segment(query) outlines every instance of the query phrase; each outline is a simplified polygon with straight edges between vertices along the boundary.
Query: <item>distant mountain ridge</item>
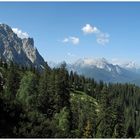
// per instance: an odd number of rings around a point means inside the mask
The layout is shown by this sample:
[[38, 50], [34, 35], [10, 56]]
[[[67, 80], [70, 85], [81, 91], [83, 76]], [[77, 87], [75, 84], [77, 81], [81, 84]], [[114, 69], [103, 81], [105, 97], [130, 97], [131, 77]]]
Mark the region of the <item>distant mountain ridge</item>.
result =
[[17, 36], [18, 35], [14, 33], [11, 27], [5, 24], [0, 24], [0, 58], [6, 61], [7, 62], [12, 61], [18, 64], [25, 66], [33, 66], [40, 70], [44, 67], [45, 63], [45, 62], [43, 58], [39, 53], [37, 49], [36, 49], [34, 45], [34, 41], [33, 38], [24, 38], [22, 39]]
[[[132, 69], [120, 66], [121, 65], [113, 64], [109, 62], [104, 58], [94, 59], [89, 58], [85, 58], [83, 59], [79, 59], [73, 63], [71, 64], [67, 64], [67, 67], [69, 71], [73, 71], [79, 73], [77, 74], [83, 75], [90, 78], [94, 78], [97, 81], [103, 80], [105, 82], [118, 82], [123, 83], [127, 82], [130, 83], [134, 83], [138, 84], [139, 83], [138, 77], [140, 77], [140, 74]], [[55, 64], [51, 62], [52, 63], [49, 63], [51, 67], [57, 66], [57, 67], [61, 64]]]

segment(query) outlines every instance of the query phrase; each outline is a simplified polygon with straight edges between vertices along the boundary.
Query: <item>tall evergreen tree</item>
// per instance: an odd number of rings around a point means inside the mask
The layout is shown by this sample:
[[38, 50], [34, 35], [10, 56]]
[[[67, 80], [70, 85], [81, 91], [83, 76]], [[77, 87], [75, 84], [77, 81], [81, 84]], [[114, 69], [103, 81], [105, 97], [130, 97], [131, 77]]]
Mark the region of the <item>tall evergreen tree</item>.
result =
[[62, 108], [66, 106], [69, 107], [70, 103], [70, 95], [69, 80], [69, 75], [67, 70], [66, 69], [66, 64], [62, 64], [60, 68], [59, 67], [58, 71], [55, 84], [56, 84], [56, 92], [59, 97], [59, 99], [58, 103], [61, 109]]
[[125, 124], [124, 111], [122, 107], [121, 106], [117, 106], [116, 111], [116, 117], [114, 131], [113, 137], [117, 138], [121, 138], [125, 137]]
[[42, 113], [47, 115], [48, 117], [52, 117], [54, 110], [54, 96], [53, 92], [54, 88], [53, 87], [52, 89], [53, 85], [51, 87], [51, 85], [53, 82], [51, 78], [52, 73], [51, 72], [49, 68], [46, 68], [44, 72], [40, 78], [39, 87], [38, 93], [39, 92], [37, 100], [38, 100], [38, 108]]
[[20, 83], [20, 85], [19, 89], [17, 93], [16, 99], [22, 103], [25, 108], [25, 109], [29, 110], [27, 109], [34, 109], [32, 108], [36, 107], [35, 101], [37, 97], [37, 82], [36, 77], [33, 73], [29, 72], [27, 72], [25, 76], [22, 79]]
[[3, 86], [4, 82], [2, 76], [0, 74], [0, 94], [3, 90], [3, 88], [4, 84]]
[[17, 91], [19, 87], [20, 79], [20, 75], [19, 75], [15, 66], [13, 63], [14, 62], [11, 62], [9, 68], [8, 74], [6, 82], [5, 94], [3, 95], [5, 95], [7, 99], [12, 100], [16, 97]]
[[107, 87], [105, 85], [102, 90], [101, 104], [102, 106], [100, 107], [102, 107], [100, 116], [99, 120], [100, 118], [100, 123], [98, 127], [97, 133], [97, 137], [102, 138], [111, 138], [113, 134], [114, 120], [115, 122], [113, 115], [114, 117], [113, 107], [112, 109], [110, 97], [108, 91]]

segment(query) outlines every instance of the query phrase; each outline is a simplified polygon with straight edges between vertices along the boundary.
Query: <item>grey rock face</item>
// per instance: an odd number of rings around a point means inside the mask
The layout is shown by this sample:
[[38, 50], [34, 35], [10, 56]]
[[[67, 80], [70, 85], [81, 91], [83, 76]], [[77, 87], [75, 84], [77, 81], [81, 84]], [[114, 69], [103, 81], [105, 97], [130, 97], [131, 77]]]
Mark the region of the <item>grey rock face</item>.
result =
[[33, 38], [26, 38], [22, 39], [17, 36], [8, 25], [4, 24], [0, 24], [0, 58], [1, 58], [8, 62], [11, 61], [12, 61], [18, 64], [25, 66], [29, 66], [31, 65], [35, 67], [40, 70], [41, 70], [44, 65], [45, 65], [45, 61], [44, 60], [41, 56], [37, 50], [34, 46], [34, 42]]

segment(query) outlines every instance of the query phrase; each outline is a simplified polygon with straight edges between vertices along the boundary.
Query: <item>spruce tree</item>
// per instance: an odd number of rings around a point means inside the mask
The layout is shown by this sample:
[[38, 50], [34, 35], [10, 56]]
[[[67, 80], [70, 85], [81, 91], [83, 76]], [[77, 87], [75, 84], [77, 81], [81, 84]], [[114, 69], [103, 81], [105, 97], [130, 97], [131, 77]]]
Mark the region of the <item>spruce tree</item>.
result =
[[15, 66], [13, 63], [14, 62], [11, 62], [9, 68], [8, 75], [6, 81], [5, 95], [7, 99], [12, 100], [16, 97], [17, 91], [19, 87], [20, 79], [20, 75], [19, 75]]
[[117, 106], [116, 111], [116, 117], [114, 131], [113, 137], [118, 138], [123, 138], [125, 135], [125, 122], [124, 111], [122, 107], [121, 106]]
[[54, 98], [55, 100], [53, 92], [54, 89], [52, 84], [54, 84], [54, 82], [50, 80], [54, 80], [52, 79], [51, 78], [51, 74], [52, 74], [49, 68], [46, 68], [44, 72], [40, 78], [39, 85], [39, 87], [38, 92], [39, 92], [37, 100], [38, 102], [38, 108], [40, 112], [48, 116], [48, 117], [52, 117], [54, 110]]
[[33, 109], [37, 106], [36, 105], [35, 102], [36, 104], [37, 92], [37, 83], [36, 76], [31, 72], [27, 72], [26, 75], [24, 75], [20, 83], [20, 85], [19, 89], [17, 93], [16, 99], [24, 106], [26, 110]]

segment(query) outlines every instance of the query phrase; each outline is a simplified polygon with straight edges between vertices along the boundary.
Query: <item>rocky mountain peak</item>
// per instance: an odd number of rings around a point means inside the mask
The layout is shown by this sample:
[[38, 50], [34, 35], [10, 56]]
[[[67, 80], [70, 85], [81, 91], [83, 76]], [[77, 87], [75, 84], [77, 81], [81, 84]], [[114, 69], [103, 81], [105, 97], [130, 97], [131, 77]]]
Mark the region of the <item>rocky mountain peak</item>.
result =
[[3, 40], [6, 41], [12, 42], [14, 40], [21, 40], [19, 39], [18, 39], [17, 35], [13, 33], [15, 32], [12, 31], [12, 28], [5, 24], [0, 24], [0, 40], [3, 41]]
[[42, 69], [42, 66], [46, 65], [44, 60], [37, 50], [34, 45], [34, 41], [33, 38], [26, 38], [22, 39], [18, 37], [16, 33], [14, 33], [11, 27], [5, 24], [0, 24], [0, 58], [8, 62], [9, 61], [13, 61], [18, 64], [25, 66], [30, 66], [30, 65], [34, 66], [39, 69]]
[[0, 29], [6, 32], [12, 32], [12, 29], [10, 28], [11, 27], [6, 24], [0, 24]]

